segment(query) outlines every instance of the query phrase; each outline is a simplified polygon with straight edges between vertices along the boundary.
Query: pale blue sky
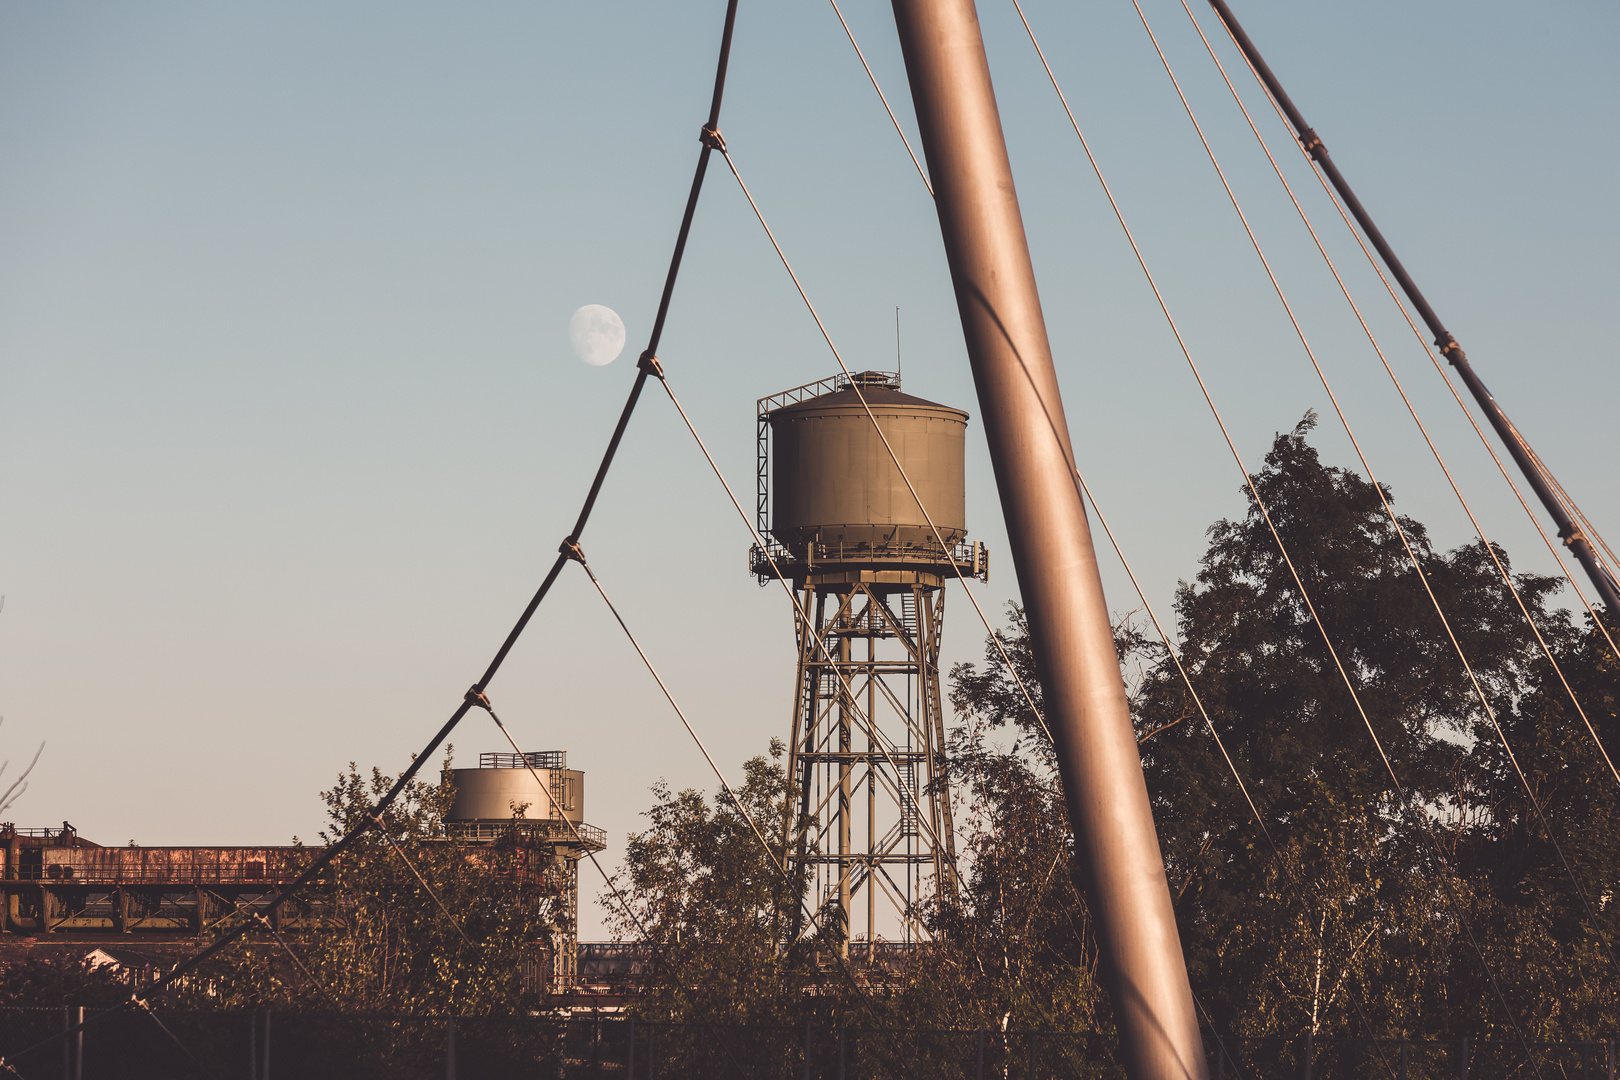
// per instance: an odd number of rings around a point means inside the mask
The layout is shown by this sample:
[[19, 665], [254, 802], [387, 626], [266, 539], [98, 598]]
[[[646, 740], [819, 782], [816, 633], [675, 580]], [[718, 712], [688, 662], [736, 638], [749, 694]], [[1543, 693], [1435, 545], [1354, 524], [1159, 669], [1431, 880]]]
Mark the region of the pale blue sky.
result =
[[[73, 822], [100, 843], [265, 843], [315, 833], [319, 790], [350, 759], [396, 771], [453, 709], [525, 602], [571, 522], [647, 334], [697, 149], [724, 4], [0, 4], [0, 743], [14, 763], [48, 740], [17, 823]], [[1620, 540], [1609, 430], [1617, 393], [1615, 148], [1620, 13], [1602, 3], [1242, 3], [1237, 12], [1511, 414], [1603, 530]], [[982, 16], [1080, 462], [1157, 603], [1194, 572], [1209, 521], [1242, 510], [1236, 474], [1006, 1], [989, 0]], [[907, 390], [977, 412], [931, 206], [826, 3], [743, 3], [721, 129], [850, 363], [889, 366], [895, 305], [904, 309]], [[1273, 432], [1326, 405], [1128, 4], [1029, 2], [1026, 6], [1245, 452], [1256, 464]], [[747, 538], [665, 400], [644, 402], [584, 543], [593, 563], [721, 761], [730, 768], [786, 729], [794, 660], [787, 602], [745, 574]], [[490, 692], [527, 749], [565, 748], [588, 776], [588, 816], [621, 846], [656, 779], [713, 787], [704, 765], [581, 575], [568, 572]], [[751, 483], [754, 398], [835, 369], [724, 168], [712, 168], [661, 354], [679, 392], [735, 485]], [[1464, 523], [1174, 1], [1144, 2], [1382, 477], [1446, 546], [1467, 540]], [[1489, 528], [1527, 568], [1549, 566], [1524, 520], [1271, 117], [1265, 126]], [[978, 429], [970, 438], [969, 525], [994, 553], [980, 603], [995, 611], [1014, 584]], [[851, 0], [845, 10], [908, 129], [911, 110], [887, 5]], [[586, 302], [613, 306], [630, 329], [625, 357], [597, 370], [570, 354], [567, 317]], [[959, 596], [950, 602], [947, 660], [977, 659], [983, 631]], [[453, 739], [465, 759], [501, 744], [476, 715]], [[1343, 434], [1325, 417], [1318, 442], [1335, 461], [1351, 463]], [[1111, 606], [1137, 606], [1107, 555]]]

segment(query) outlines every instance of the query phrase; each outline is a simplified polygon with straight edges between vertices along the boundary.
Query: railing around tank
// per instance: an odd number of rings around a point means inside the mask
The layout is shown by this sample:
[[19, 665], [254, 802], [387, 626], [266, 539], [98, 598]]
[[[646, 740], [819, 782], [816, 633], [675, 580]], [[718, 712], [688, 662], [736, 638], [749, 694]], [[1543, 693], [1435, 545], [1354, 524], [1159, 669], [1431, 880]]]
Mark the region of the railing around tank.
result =
[[800, 573], [811, 567], [871, 563], [878, 564], [887, 563], [956, 566], [967, 576], [988, 580], [988, 553], [983, 544], [971, 541], [963, 541], [944, 548], [934, 541], [877, 543], [814, 543], [790, 548], [772, 540], [766, 546], [752, 545], [749, 552], [749, 568], [763, 586], [775, 579], [771, 560], [784, 575]]
[[519, 769], [527, 768], [544, 769], [566, 769], [566, 751], [558, 750], [548, 750], [521, 754], [492, 752], [480, 753], [479, 760], [479, 768], [496, 768]]
[[580, 845], [591, 850], [603, 850], [606, 846], [606, 831], [583, 822], [576, 823], [573, 831], [566, 824], [556, 818], [505, 822], [455, 822], [446, 826], [449, 835], [462, 840], [490, 841], [502, 838], [514, 831], [533, 841]]

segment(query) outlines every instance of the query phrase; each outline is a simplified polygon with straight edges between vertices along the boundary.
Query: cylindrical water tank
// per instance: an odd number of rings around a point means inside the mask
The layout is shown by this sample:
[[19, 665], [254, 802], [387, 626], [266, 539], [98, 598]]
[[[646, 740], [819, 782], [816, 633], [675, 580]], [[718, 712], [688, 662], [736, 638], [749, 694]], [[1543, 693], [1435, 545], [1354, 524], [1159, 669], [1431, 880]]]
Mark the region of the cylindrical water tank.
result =
[[[811, 542], [838, 545], [932, 544], [934, 539], [926, 519], [853, 389], [843, 389], [780, 408], [769, 414], [772, 442], [771, 483], [771, 532], [778, 541], [789, 546]], [[967, 412], [917, 398], [879, 384], [862, 384], [861, 393], [944, 541], [952, 545], [966, 536], [964, 466]]]
[[523, 807], [524, 818], [532, 821], [564, 817], [576, 823], [583, 822], [583, 774], [580, 770], [540, 768], [533, 771], [517, 767], [485, 767], [452, 770], [456, 796], [447, 820], [453, 823], [509, 821], [514, 817], [514, 806]]

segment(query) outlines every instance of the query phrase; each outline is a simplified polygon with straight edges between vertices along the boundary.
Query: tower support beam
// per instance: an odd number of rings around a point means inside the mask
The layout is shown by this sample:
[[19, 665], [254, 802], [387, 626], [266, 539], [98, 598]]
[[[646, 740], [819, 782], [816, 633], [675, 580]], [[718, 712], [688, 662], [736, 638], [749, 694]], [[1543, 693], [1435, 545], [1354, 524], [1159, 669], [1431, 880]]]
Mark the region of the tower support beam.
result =
[[1117, 1014], [1124, 1060], [1131, 1080], [1205, 1080], [1207, 1068], [1088, 523], [1073, 476], [1071, 444], [973, 0], [892, 0], [963, 328], [1062, 778]]

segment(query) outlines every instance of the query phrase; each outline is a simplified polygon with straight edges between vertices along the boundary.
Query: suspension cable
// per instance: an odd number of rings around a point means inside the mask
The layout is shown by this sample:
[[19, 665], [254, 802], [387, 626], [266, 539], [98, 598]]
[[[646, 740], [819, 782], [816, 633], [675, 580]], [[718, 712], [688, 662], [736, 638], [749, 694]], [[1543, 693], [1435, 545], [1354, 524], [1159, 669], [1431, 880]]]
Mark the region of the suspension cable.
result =
[[[569, 558], [566, 547], [577, 542], [586, 526], [647, 377], [644, 367], [638, 373], [577, 519], [556, 560], [484, 672], [446, 722], [413, 759], [387, 792], [369, 811], [377, 815], [390, 806], [449, 735], [484, 692], [549, 591]], [[654, 356], [661, 337], [712, 146], [704, 139], [648, 346], [643, 357]], [[350, 831], [330, 845], [290, 882], [280, 888], [270, 902], [273, 907], [307, 885], [373, 825], [364, 817]], [[245, 935], [253, 924], [246, 919], [198, 952], [173, 967], [148, 989], [148, 996], [162, 993], [176, 981]], [[721, 106], [738, 0], [728, 0], [709, 116], [703, 132], [715, 131]], [[20, 1050], [10, 1058], [14, 1061], [132, 1006], [127, 1000]]]
[[[1330, 383], [1289, 302], [1213, 151], [1196, 119], [1186, 98], [1182, 95], [1182, 102], [1192, 120], [1207, 153], [1278, 298], [1352, 445], [1361, 464], [1397, 534], [1419, 580], [1434, 609], [1478, 699], [1538, 819], [1542, 825], [1587, 915], [1591, 929], [1603, 945], [1616, 972], [1620, 976], [1620, 964], [1601, 929], [1585, 892], [1568, 861], [1534, 790], [1518, 761], [1499, 722], [1480, 681], [1462, 647], [1397, 516], [1393, 511], [1383, 487], [1378, 483], [1367, 458]], [[1325, 260], [1358, 318], [1360, 314], [1308, 219], [1239, 97], [1238, 104], [1287, 193], [1316, 243], [1319, 252]], [[1571, 689], [1570, 696], [1584, 721], [1585, 713]], [[1210, 54], [1225, 79], [1225, 71], [1211, 49]], [[1207, 48], [1209, 43], [1194, 18], [1194, 24]], [[1160, 57], [1169, 73], [1169, 65], [1161, 49]], [[1227, 84], [1236, 99], [1236, 90], [1227, 78]], [[1532, 621], [1531, 628], [1539, 640], [1540, 636]], [[1190, 17], [1192, 13], [1183, 0], [1182, 5]], [[1371, 332], [1363, 321], [1363, 327], [1371, 339]], [[1588, 729], [1596, 740], [1596, 734], [1588, 722]], [[1616, 780], [1620, 783], [1620, 773], [1616, 773]], [[1179, 96], [1181, 92], [1177, 81], [1176, 88]], [[1553, 659], [1548, 648], [1548, 658]]]

